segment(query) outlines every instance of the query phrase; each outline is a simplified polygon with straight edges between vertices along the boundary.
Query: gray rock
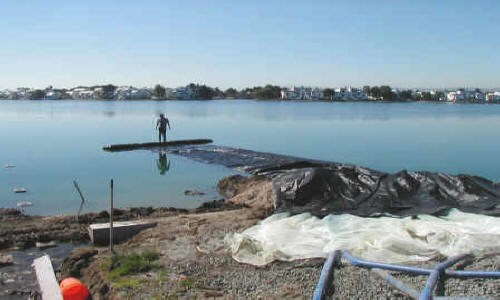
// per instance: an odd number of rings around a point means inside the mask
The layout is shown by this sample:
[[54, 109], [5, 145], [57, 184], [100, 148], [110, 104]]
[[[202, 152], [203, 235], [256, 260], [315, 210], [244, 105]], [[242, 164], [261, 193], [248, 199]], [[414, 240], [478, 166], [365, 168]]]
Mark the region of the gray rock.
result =
[[9, 266], [7, 265], [12, 265], [14, 263], [13, 256], [11, 255], [1, 255], [0, 253], [0, 267]]

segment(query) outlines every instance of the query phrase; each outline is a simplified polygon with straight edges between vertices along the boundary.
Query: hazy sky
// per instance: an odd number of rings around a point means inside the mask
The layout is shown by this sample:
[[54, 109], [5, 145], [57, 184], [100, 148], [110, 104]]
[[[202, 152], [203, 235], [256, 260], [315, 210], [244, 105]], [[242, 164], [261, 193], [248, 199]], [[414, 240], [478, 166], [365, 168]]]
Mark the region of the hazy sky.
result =
[[238, 88], [263, 84], [328, 86], [388, 84], [399, 87], [500, 87], [500, 1], [425, 0], [305, 1], [209, 1], [136, 1], [50, 1], [2, 0], [0, 6], [0, 89], [22, 86], [43, 87], [50, 85], [61, 87], [110, 83], [149, 86], [159, 83], [171, 87], [196, 82], [224, 88], [232, 86]]

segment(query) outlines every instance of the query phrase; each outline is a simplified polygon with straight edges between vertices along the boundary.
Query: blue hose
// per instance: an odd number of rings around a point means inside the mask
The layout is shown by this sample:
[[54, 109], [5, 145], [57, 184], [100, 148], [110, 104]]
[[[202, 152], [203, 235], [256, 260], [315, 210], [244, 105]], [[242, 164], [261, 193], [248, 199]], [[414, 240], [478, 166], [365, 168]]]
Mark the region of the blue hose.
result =
[[433, 291], [440, 277], [444, 274], [444, 270], [452, 265], [465, 258], [469, 255], [463, 254], [451, 258], [437, 265], [432, 271], [420, 296], [420, 300], [431, 300]]
[[[392, 264], [372, 262], [366, 261], [362, 259], [354, 257], [344, 250], [341, 250], [342, 254], [352, 265], [360, 267], [385, 269], [387, 270], [404, 272], [417, 275], [430, 275], [432, 271], [431, 269], [427, 269], [415, 267], [404, 266]], [[445, 270], [444, 272], [447, 277], [466, 278], [500, 278], [500, 271], [472, 271], [450, 270]]]
[[495, 279], [496, 278], [500, 278], [500, 271], [465, 271], [449, 270], [445, 270], [445, 274], [447, 277], [468, 278], [491, 278]]
[[330, 253], [328, 259], [324, 264], [321, 273], [319, 281], [315, 289], [313, 296], [313, 300], [321, 300], [325, 299], [326, 294], [326, 290], [332, 281], [333, 277], [333, 273], [334, 267], [337, 262], [340, 255], [339, 250], [334, 252]]
[[405, 266], [392, 264], [372, 262], [366, 261], [362, 259], [354, 257], [345, 250], [341, 250], [342, 255], [353, 265], [358, 267], [373, 268], [383, 269], [402, 272], [418, 275], [429, 275], [432, 270], [422, 268]]
[[[382, 269], [407, 273], [417, 275], [430, 275], [424, 289], [420, 295], [420, 299], [431, 299], [432, 293], [436, 284], [441, 276], [463, 278], [492, 278], [496, 279], [500, 278], [500, 271], [475, 271], [445, 270], [450, 266], [463, 259], [468, 255], [461, 255], [451, 258], [440, 264], [433, 269], [429, 269], [392, 264], [367, 261], [353, 256], [345, 250], [341, 250], [340, 252], [353, 266], [376, 269]], [[331, 283], [333, 271], [333, 267], [339, 260], [339, 251], [336, 251], [330, 254], [328, 259], [324, 264], [319, 281], [314, 293], [313, 299], [318, 300], [324, 299], [325, 295], [325, 290]], [[400, 290], [408, 292], [409, 295], [415, 296], [414, 291], [403, 283], [398, 281], [388, 274], [382, 277]], [[471, 300], [480, 298], [442, 297], [433, 297], [436, 299], [464, 299]]]

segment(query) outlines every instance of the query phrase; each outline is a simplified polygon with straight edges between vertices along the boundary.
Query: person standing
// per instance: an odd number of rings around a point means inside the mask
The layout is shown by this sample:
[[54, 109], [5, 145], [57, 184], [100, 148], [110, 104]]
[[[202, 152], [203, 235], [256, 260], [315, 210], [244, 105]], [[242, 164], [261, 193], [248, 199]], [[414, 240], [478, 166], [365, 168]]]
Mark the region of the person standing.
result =
[[166, 142], [166, 135], [167, 125], [169, 130], [171, 129], [170, 126], [170, 124], [168, 118], [166, 118], [164, 114], [160, 114], [160, 118], [158, 119], [156, 127], [159, 131], [159, 141], [161, 144], [162, 135], [163, 137], [163, 142]]

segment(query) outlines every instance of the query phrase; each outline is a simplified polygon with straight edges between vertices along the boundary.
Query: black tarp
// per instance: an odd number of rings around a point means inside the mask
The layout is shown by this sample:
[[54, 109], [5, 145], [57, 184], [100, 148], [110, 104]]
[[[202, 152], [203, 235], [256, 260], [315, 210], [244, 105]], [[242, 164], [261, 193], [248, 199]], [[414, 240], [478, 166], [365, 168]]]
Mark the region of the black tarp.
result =
[[252, 174], [269, 176], [273, 181], [275, 201], [275, 208], [277, 212], [289, 211], [293, 213], [309, 212], [317, 216], [322, 216], [332, 213], [349, 213], [361, 216], [377, 216], [383, 214], [405, 216], [421, 214], [440, 214], [451, 208], [457, 208], [463, 211], [489, 215], [500, 216], [500, 185], [484, 178], [470, 175], [452, 175], [444, 173], [402, 171], [391, 174], [353, 165], [307, 159], [235, 148], [215, 146], [196, 146], [172, 149], [168, 149], [169, 152], [184, 156], [202, 162], [222, 165]]

